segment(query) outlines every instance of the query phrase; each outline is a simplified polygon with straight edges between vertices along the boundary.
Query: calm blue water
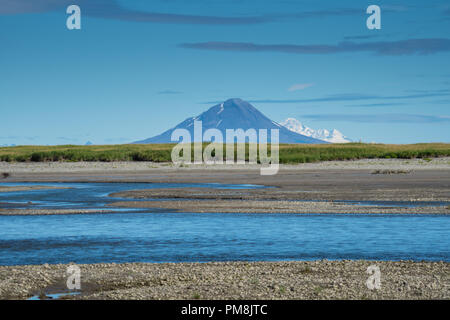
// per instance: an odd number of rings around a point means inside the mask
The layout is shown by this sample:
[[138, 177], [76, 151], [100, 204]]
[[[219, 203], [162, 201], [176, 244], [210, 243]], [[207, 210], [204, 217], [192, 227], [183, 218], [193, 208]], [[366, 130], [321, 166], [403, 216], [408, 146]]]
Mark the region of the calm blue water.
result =
[[[0, 216], [0, 265], [40, 264], [44, 263], [155, 262], [258, 260], [291, 260], [330, 259], [439, 260], [450, 261], [450, 217], [442, 215], [345, 215], [323, 214], [318, 215], [292, 214], [246, 214], [134, 212], [125, 213], [49, 216]], [[42, 206], [52, 206], [58, 200], [70, 203], [75, 202], [77, 206], [98, 206], [111, 200], [105, 199], [105, 194], [122, 188], [137, 189], [150, 187], [142, 184], [88, 184], [87, 188], [93, 188], [97, 195], [92, 199], [92, 192], [71, 190], [73, 196], [60, 199], [54, 194], [64, 190], [39, 191], [4, 194], [0, 197], [0, 203], [11, 199], [26, 201], [39, 198]], [[240, 187], [215, 185], [214, 187]], [[73, 184], [77, 189], [83, 187]]]
[[448, 216], [388, 215], [307, 215], [285, 214], [224, 214], [162, 213], [119, 213], [105, 215], [99, 214], [52, 216], [0, 216], [0, 265], [13, 265], [52, 263], [145, 262], [216, 261], [238, 260], [335, 259], [388, 259], [439, 260], [450, 261], [450, 220]]

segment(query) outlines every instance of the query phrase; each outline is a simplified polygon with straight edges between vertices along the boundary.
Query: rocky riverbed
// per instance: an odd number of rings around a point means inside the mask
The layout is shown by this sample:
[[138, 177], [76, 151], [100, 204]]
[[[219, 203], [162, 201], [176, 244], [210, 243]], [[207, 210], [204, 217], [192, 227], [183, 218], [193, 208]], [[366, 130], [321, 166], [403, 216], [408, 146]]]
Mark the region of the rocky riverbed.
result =
[[27, 191], [42, 190], [62, 189], [67, 189], [70, 187], [66, 187], [46, 186], [0, 186], [0, 193], [9, 192]]
[[[394, 214], [450, 214], [450, 208], [446, 206], [438, 206], [436, 200], [446, 200], [447, 190], [433, 190], [433, 196], [426, 190], [415, 189], [408, 191], [393, 190], [380, 192], [379, 190], [320, 190], [314, 191], [282, 186], [277, 188], [237, 189], [184, 188], [149, 189], [145, 190], [133, 190], [110, 194], [110, 197], [136, 199], [140, 201], [121, 201], [110, 204], [112, 206], [130, 208], [160, 208], [184, 212], [255, 213], [343, 213], [366, 214], [385, 213]], [[392, 205], [397, 199], [402, 199], [403, 203]], [[344, 202], [338, 199], [347, 199], [351, 197], [351, 201]], [[419, 205], [425, 201], [429, 202], [427, 206]], [[377, 201], [387, 202], [377, 205]], [[152, 201], [142, 201], [148, 199]]]
[[187, 201], [121, 201], [110, 204], [110, 206], [128, 208], [148, 208], [154, 210], [159, 208], [171, 210], [178, 212], [205, 213], [293, 213], [318, 214], [324, 213], [335, 214], [450, 214], [450, 208], [442, 206], [402, 207], [377, 206], [353, 205], [333, 202], [303, 201], [251, 201], [224, 200], [194, 201], [189, 200]]
[[[156, 264], [143, 263], [79, 265], [81, 273], [81, 290], [79, 295], [65, 296], [60, 297], [67, 299], [450, 299], [450, 264], [445, 262], [379, 261], [350, 260], [338, 261], [319, 260], [315, 261], [261, 262], [170, 263]], [[26, 299], [39, 294], [43, 299], [47, 294], [68, 292], [66, 285], [68, 265], [40, 265], [36, 266], [0, 266], [0, 299]], [[366, 271], [371, 264], [380, 267], [381, 288], [371, 290], [365, 285], [369, 275]]]

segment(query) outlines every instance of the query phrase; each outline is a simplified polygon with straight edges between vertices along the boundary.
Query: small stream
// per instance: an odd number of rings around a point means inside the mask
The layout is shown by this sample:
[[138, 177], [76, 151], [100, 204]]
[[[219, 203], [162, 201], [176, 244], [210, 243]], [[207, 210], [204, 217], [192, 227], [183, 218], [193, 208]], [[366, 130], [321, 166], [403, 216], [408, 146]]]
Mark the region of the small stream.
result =
[[[130, 199], [108, 197], [109, 194], [119, 192], [131, 190], [162, 188], [202, 188], [225, 189], [242, 189], [265, 188], [264, 186], [260, 186], [248, 184], [237, 185], [233, 184], [219, 184], [215, 183], [199, 184], [180, 184], [158, 183], [50, 183], [41, 182], [37, 183], [1, 183], [2, 186], [41, 186], [60, 187], [65, 189], [47, 189], [26, 191], [8, 192], [0, 193], [0, 208], [33, 209], [95, 209], [104, 210], [106, 205], [120, 200], [129, 201]], [[122, 207], [121, 211], [137, 211], [133, 209], [123, 209]]]

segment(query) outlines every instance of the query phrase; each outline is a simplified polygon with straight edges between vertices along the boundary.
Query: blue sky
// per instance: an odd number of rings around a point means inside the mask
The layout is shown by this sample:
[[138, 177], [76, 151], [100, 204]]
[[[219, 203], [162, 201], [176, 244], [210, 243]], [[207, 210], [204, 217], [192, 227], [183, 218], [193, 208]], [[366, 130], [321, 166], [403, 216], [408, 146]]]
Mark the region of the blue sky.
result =
[[[97, 144], [126, 143], [154, 136], [188, 118], [199, 114], [217, 102], [236, 97], [249, 101], [272, 120], [280, 121], [293, 116], [312, 128], [337, 128], [353, 140], [388, 143], [450, 142], [450, 4], [444, 0], [415, 1], [241, 0], [158, 0], [147, 1], [73, 0], [0, 0], [0, 144], [84, 144], [87, 140]], [[379, 5], [382, 10], [382, 30], [367, 30], [365, 9], [371, 4]], [[82, 30], [66, 29], [66, 9], [70, 3], [81, 6]]]

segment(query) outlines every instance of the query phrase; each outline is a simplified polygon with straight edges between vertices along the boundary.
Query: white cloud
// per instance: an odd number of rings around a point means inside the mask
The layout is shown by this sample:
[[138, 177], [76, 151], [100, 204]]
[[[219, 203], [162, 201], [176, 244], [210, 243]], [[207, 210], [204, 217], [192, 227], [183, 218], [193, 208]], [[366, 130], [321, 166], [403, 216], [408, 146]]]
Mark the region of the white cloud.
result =
[[305, 83], [301, 84], [295, 84], [291, 86], [291, 87], [287, 90], [291, 92], [296, 91], [303, 90], [314, 85], [313, 83]]

